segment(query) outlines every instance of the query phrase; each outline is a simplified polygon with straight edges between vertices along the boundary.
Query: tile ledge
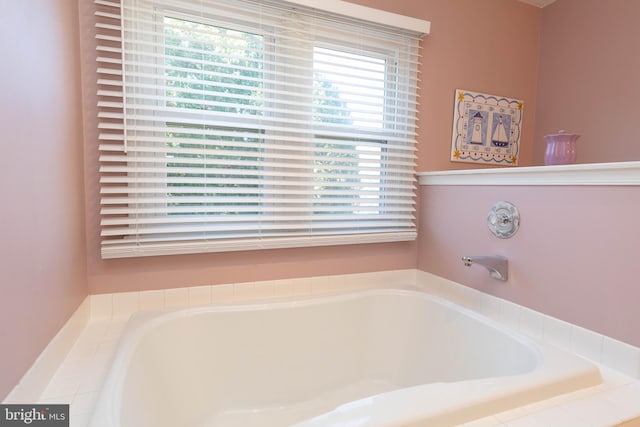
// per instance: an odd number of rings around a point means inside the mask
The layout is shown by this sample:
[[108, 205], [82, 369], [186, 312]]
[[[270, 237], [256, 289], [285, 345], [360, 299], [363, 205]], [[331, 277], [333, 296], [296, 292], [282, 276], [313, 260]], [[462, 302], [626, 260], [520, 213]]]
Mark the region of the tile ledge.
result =
[[87, 295], [43, 350], [20, 380], [1, 403], [10, 404], [29, 402], [36, 402], [46, 388], [82, 333], [90, 322], [90, 314], [89, 297]]

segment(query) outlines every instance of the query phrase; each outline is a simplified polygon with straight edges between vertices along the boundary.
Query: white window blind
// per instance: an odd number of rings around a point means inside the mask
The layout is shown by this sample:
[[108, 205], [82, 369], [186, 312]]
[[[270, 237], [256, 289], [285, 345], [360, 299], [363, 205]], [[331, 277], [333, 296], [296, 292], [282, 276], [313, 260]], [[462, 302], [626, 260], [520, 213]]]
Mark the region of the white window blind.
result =
[[277, 1], [213, 0], [97, 0], [98, 84], [102, 258], [413, 240], [415, 236], [415, 124], [419, 34]]

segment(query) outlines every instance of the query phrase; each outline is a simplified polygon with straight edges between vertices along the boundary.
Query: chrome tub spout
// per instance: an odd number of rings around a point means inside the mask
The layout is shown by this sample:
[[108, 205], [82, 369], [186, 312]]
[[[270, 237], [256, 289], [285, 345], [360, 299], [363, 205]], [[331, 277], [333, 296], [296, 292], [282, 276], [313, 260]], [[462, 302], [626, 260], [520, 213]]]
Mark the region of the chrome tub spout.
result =
[[467, 267], [476, 264], [484, 266], [490, 272], [490, 276], [498, 280], [505, 281], [508, 279], [508, 261], [506, 257], [500, 256], [463, 256], [462, 260]]

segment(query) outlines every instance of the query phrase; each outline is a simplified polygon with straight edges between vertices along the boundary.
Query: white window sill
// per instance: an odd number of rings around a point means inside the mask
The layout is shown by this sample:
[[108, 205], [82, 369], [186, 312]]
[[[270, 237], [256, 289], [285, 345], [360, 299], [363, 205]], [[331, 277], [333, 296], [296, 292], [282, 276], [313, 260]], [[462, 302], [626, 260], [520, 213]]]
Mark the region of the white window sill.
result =
[[442, 171], [422, 172], [418, 173], [420, 185], [478, 185], [491, 186], [514, 185], [579, 185], [594, 186], [598, 185], [607, 186], [635, 186], [640, 185], [640, 161], [632, 161], [630, 162], [587, 164], [523, 167], [492, 169], [477, 169]]

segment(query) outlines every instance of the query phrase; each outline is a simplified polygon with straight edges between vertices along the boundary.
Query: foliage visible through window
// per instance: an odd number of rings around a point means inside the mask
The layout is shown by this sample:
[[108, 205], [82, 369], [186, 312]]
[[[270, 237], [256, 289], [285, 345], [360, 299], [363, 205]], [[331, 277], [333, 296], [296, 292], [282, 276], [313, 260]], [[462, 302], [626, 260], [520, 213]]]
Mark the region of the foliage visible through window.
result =
[[[315, 46], [313, 63], [315, 96], [314, 121], [351, 126], [381, 128], [383, 121], [385, 73], [386, 61], [382, 59], [328, 49]], [[317, 144], [315, 166], [317, 197], [322, 198], [327, 190], [333, 189], [332, 184], [341, 184], [336, 188], [342, 188], [345, 183], [354, 187], [379, 193], [381, 180], [380, 161], [385, 141], [373, 139], [365, 140], [346, 137], [334, 143], [329, 142]], [[381, 201], [379, 194], [361, 195], [357, 207], [351, 202], [349, 211], [358, 214], [374, 214], [379, 212], [376, 208]], [[362, 76], [361, 72], [366, 75], [369, 86], [362, 86]], [[353, 75], [353, 69], [359, 69], [359, 75]], [[350, 199], [348, 193], [341, 198]], [[338, 171], [332, 168], [339, 164]]]
[[[182, 109], [204, 110], [254, 118], [262, 114], [265, 101], [263, 86], [264, 45], [262, 36], [180, 19], [164, 17], [167, 106]], [[246, 208], [260, 205], [245, 198], [259, 199], [259, 193], [251, 191], [261, 185], [260, 175], [249, 173], [259, 171], [264, 143], [253, 129], [173, 123], [176, 130], [168, 133], [168, 146], [177, 149], [167, 154], [176, 161], [167, 164], [169, 177], [174, 178], [168, 187], [195, 187], [193, 192], [168, 193], [177, 198], [207, 197], [208, 201], [200, 204], [172, 202], [171, 206], [182, 207], [172, 213], [195, 214], [261, 214], [258, 209]], [[384, 103], [385, 60], [318, 47], [313, 48], [313, 121], [324, 123], [381, 128]], [[381, 177], [379, 170], [383, 141], [332, 137], [328, 135], [315, 135], [321, 141], [314, 146], [314, 198], [333, 199], [314, 204], [314, 214], [339, 214], [341, 205], [346, 201], [347, 213], [378, 213], [374, 208], [379, 204], [378, 195], [362, 195], [355, 211], [351, 195], [340, 191], [346, 183], [357, 189], [378, 191]], [[245, 179], [256, 175], [254, 184], [231, 184], [225, 182], [239, 174]], [[373, 85], [361, 86], [362, 78], [351, 73], [354, 68], [366, 74]], [[208, 178], [209, 184], [195, 184], [196, 180], [188, 178]], [[244, 198], [241, 203], [228, 203], [229, 198]], [[207, 159], [212, 163], [198, 163], [193, 159]], [[237, 205], [238, 211], [229, 211], [229, 205]], [[256, 155], [249, 158], [247, 151]]]
[[[263, 105], [263, 77], [264, 45], [262, 36], [164, 16], [166, 96], [166, 106], [171, 108], [222, 113], [240, 117], [261, 115], [261, 109], [255, 108]], [[167, 133], [169, 150], [167, 154], [173, 161], [167, 164], [168, 187], [180, 187], [180, 192], [168, 192], [172, 199], [172, 214], [205, 215], [259, 214], [259, 194], [254, 190], [260, 186], [260, 164], [264, 141], [260, 139], [260, 131], [227, 126], [210, 126], [186, 121], [170, 123], [170, 127], [176, 129]], [[227, 183], [239, 175], [243, 178], [242, 183]], [[249, 177], [256, 177], [251, 181], [244, 183]]]

